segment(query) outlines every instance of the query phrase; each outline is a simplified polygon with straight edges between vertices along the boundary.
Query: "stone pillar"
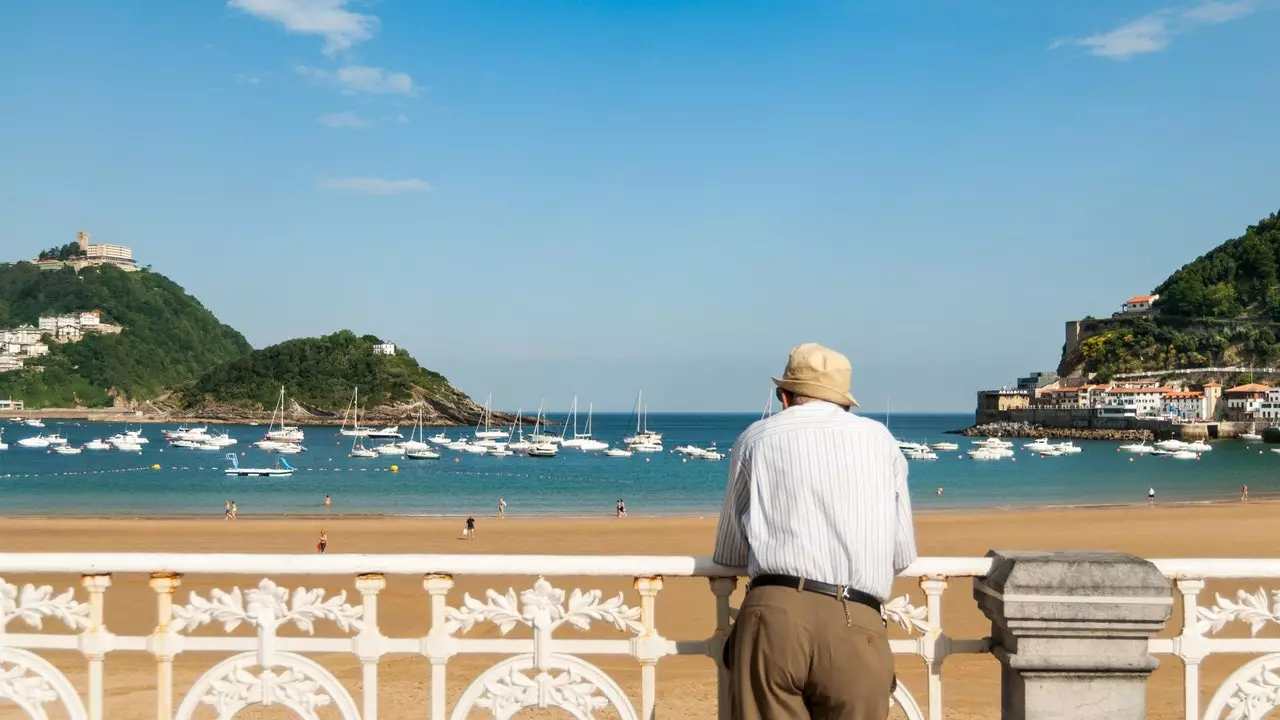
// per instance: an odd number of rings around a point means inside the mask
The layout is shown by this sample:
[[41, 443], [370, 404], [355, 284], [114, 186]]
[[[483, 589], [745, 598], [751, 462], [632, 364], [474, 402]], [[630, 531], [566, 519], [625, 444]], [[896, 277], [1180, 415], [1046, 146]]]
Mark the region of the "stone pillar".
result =
[[974, 595], [982, 612], [992, 621], [992, 652], [1002, 665], [1002, 719], [1009, 720], [1143, 720], [1146, 716], [1146, 680], [1158, 663], [1148, 651], [1148, 639], [1160, 631], [1172, 612], [1172, 593], [1169, 583], [1152, 563], [1130, 555], [1110, 552], [1045, 552], [989, 551], [994, 561], [988, 577], [974, 579]]

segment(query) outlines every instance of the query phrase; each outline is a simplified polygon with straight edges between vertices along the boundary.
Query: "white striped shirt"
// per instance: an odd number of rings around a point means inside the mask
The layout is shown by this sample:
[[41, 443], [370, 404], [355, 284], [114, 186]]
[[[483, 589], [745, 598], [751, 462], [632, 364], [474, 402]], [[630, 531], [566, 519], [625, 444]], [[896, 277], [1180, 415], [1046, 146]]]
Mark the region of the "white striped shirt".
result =
[[738, 567], [745, 565], [751, 578], [761, 574], [784, 574], [854, 588], [885, 600], [890, 596], [893, 578], [917, 558], [907, 479], [907, 462], [885, 426], [825, 402], [806, 402], [751, 425], [737, 440], [731, 454], [730, 472], [713, 555], [718, 563]]

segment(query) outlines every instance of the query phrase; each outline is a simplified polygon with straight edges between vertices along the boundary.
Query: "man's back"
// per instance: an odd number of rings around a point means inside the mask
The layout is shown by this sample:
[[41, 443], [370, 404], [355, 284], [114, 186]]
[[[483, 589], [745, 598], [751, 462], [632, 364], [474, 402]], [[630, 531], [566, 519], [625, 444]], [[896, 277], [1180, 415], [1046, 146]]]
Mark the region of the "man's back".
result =
[[916, 558], [905, 461], [889, 431], [880, 423], [853, 415], [829, 402], [799, 404], [752, 425], [735, 443], [726, 502], [717, 539], [716, 560], [726, 564], [747, 564], [749, 575], [781, 573], [852, 587], [883, 599], [889, 597], [893, 576]]

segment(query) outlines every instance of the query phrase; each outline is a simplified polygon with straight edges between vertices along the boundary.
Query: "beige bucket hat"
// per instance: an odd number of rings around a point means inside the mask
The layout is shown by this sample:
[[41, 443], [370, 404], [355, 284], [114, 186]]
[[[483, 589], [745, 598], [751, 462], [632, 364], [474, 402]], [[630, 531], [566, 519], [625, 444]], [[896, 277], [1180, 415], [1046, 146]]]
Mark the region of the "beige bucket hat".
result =
[[778, 387], [789, 392], [830, 402], [846, 407], [857, 407], [858, 403], [850, 392], [852, 371], [851, 363], [843, 354], [815, 343], [803, 343], [792, 350], [782, 378], [771, 378]]

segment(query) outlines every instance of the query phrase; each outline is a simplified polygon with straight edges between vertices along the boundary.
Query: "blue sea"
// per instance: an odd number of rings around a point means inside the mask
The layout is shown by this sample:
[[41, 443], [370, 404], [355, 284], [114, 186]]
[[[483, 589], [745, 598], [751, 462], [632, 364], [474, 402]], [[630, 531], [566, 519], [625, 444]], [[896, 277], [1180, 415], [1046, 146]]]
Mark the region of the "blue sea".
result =
[[[19, 439], [37, 434], [38, 430], [5, 422], [3, 437], [10, 449], [0, 452], [0, 515], [72, 514], [118, 516], [221, 515], [225, 501], [235, 499], [242, 516], [322, 513], [324, 495], [333, 497], [332, 513], [407, 515], [493, 514], [500, 495], [508, 503], [510, 515], [612, 515], [615, 500], [624, 499], [632, 515], [704, 515], [718, 512], [730, 462], [687, 459], [669, 452], [678, 445], [718, 446], [726, 451], [758, 414], [651, 414], [648, 427], [663, 433], [667, 453], [618, 459], [566, 448], [555, 458], [473, 456], [442, 449], [439, 461], [415, 461], [399, 458], [349, 459], [350, 440], [341, 438], [334, 427], [305, 427], [307, 453], [287, 457], [298, 470], [292, 478], [232, 478], [225, 476], [223, 453], [166, 448], [158, 425], [141, 425], [150, 442], [141, 455], [110, 452], [66, 456], [16, 446]], [[935, 461], [912, 461], [909, 481], [916, 510], [1140, 503], [1154, 486], [1161, 501], [1219, 501], [1237, 499], [1241, 484], [1248, 483], [1252, 495], [1280, 494], [1280, 456], [1266, 446], [1221, 440], [1197, 462], [1119, 453], [1115, 442], [1079, 442], [1085, 451], [1077, 455], [1043, 458], [1020, 448], [1014, 460], [978, 463], [962, 455], [972, 441], [944, 433], [971, 424], [972, 415], [893, 415], [890, 428], [900, 439], [923, 442], [954, 441], [962, 450], [943, 454]], [[248, 445], [262, 437], [265, 426], [212, 426], [239, 439], [234, 449], [245, 466], [273, 466], [277, 457]], [[76, 446], [123, 431], [121, 424], [50, 422], [45, 432], [58, 431]], [[635, 429], [631, 415], [596, 414], [595, 438], [615, 442]], [[471, 434], [472, 428], [449, 428], [451, 438]]]

